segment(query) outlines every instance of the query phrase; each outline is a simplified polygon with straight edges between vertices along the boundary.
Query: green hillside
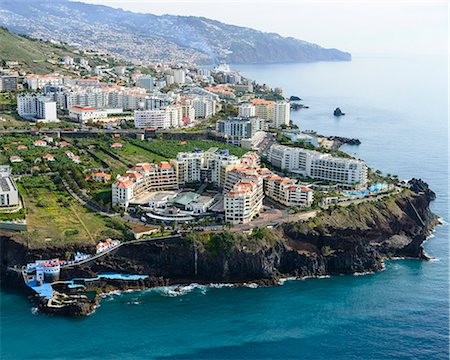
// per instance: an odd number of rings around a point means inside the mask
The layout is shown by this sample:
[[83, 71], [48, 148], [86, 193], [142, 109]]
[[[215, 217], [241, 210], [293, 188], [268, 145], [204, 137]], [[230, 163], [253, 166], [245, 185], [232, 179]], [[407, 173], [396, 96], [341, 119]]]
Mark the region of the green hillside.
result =
[[5, 61], [18, 61], [22, 66], [20, 68], [29, 73], [43, 74], [47, 74], [51, 72], [57, 72], [65, 74], [75, 74], [74, 70], [65, 69], [63, 65], [58, 63], [61, 57], [67, 55], [76, 58], [82, 57], [88, 60], [91, 65], [113, 64], [117, 61], [110, 59], [106, 61], [94, 55], [86, 53], [66, 44], [54, 44], [50, 42], [32, 38], [27, 36], [15, 34], [9, 31], [4, 27], [0, 27], [0, 60]]

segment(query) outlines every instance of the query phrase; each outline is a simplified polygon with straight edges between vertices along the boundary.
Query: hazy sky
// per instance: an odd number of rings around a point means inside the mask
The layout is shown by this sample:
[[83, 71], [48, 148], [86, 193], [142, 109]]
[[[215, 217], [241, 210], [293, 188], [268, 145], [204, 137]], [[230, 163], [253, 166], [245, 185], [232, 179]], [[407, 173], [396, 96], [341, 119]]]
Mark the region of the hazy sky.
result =
[[159, 15], [165, 14], [203, 16], [232, 24], [251, 27], [259, 30], [278, 33], [285, 36], [291, 36], [319, 44], [326, 47], [334, 47], [354, 53], [367, 54], [448, 54], [448, 34], [449, 4], [448, 0], [401, 1], [377, 0], [365, 1], [317, 0], [313, 1], [239, 0], [224, 1], [220, 0], [199, 1], [181, 0], [78, 0], [85, 2], [105, 5], [137, 12], [148, 12]]

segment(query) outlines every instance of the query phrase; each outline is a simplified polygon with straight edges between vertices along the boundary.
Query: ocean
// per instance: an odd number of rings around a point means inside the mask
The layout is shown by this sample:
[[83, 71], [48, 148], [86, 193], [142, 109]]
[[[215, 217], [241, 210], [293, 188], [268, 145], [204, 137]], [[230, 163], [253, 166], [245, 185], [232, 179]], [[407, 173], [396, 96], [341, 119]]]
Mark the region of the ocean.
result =
[[[297, 95], [311, 108], [292, 112], [292, 119], [303, 129], [313, 129], [323, 134], [360, 138], [361, 146], [346, 146], [344, 150], [367, 161], [370, 166], [406, 179], [413, 177], [424, 179], [438, 195], [431, 208], [445, 222], [424, 245], [427, 253], [433, 261], [407, 260], [387, 261], [385, 271], [363, 276], [341, 276], [285, 282], [282, 286], [233, 288], [216, 285], [209, 287], [194, 285], [186, 287], [182, 293], [166, 288], [106, 296], [93, 316], [81, 319], [54, 317], [36, 313], [28, 299], [20, 294], [5, 290], [1, 292], [0, 345], [2, 359], [187, 359], [405, 359], [448, 359], [449, 347], [448, 215], [448, 126], [447, 57], [371, 57], [355, 56], [353, 62], [325, 62], [306, 64], [250, 65], [232, 67], [261, 83], [283, 87], [287, 96]], [[332, 116], [335, 107], [339, 107], [347, 114], [339, 119]]]

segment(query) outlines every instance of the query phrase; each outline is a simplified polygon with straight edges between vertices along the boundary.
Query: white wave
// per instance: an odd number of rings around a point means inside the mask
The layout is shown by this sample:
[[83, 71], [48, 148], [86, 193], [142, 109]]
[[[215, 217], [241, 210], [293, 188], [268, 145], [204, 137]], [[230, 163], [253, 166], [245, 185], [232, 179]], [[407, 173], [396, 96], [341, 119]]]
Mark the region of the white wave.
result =
[[356, 272], [352, 275], [355, 276], [362, 276], [375, 274], [375, 272], [373, 271], [369, 271], [365, 272]]
[[439, 258], [430, 258], [428, 261], [432, 263], [437, 263], [441, 261]]
[[251, 288], [253, 289], [258, 288], [258, 284], [254, 283], [244, 283], [243, 286], [246, 287]]
[[36, 315], [40, 312], [39, 311], [38, 307], [32, 307], [31, 310], [32, 315]]
[[109, 292], [103, 293], [101, 295], [102, 298], [107, 298], [111, 299], [115, 296], [118, 296], [122, 294], [124, 292], [119, 290], [118, 290], [114, 290]]
[[278, 281], [278, 283], [279, 285], [283, 285], [285, 282], [290, 281], [294, 281], [299, 279], [296, 277], [287, 277], [285, 278], [280, 278]]
[[229, 283], [212, 283], [208, 285], [208, 287], [213, 288], [218, 288], [216, 289], [225, 288], [230, 288], [235, 287], [235, 284]]
[[142, 303], [139, 301], [130, 301], [125, 304], [132, 305], [139, 305]]
[[195, 290], [196, 289], [200, 289], [203, 294], [205, 294], [207, 286], [194, 283], [191, 284], [183, 286], [168, 286], [160, 288], [160, 292], [163, 296], [174, 297], [181, 296], [189, 293]]

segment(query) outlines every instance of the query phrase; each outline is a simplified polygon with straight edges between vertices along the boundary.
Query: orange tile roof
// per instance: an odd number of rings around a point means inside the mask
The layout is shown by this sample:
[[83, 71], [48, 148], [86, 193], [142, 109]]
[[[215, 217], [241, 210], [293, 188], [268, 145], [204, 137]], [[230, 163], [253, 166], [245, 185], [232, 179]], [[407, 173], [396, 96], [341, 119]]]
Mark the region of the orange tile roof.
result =
[[173, 167], [169, 164], [170, 163], [165, 162], [160, 162], [158, 165], [159, 168], [164, 169], [168, 169]]
[[118, 185], [119, 188], [127, 188], [133, 186], [133, 182], [130, 180], [123, 180], [125, 181], [121, 181]]

